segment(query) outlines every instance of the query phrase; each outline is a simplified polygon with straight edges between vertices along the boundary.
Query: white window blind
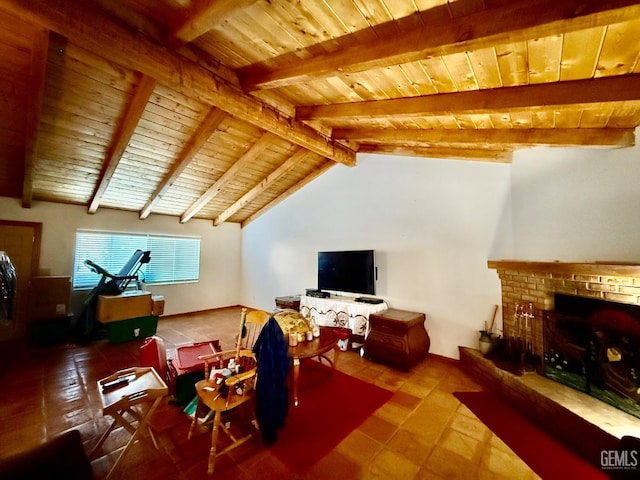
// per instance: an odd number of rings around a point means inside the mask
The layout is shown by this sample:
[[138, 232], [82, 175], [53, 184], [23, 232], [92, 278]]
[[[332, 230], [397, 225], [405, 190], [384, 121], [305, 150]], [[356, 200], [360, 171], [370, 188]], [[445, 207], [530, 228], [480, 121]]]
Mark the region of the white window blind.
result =
[[151, 262], [142, 265], [138, 273], [139, 278], [149, 284], [165, 284], [195, 282], [199, 280], [200, 239], [196, 237], [166, 236], [88, 231], [77, 231], [74, 264], [73, 287], [78, 289], [91, 288], [97, 284], [101, 276], [88, 268], [84, 262], [90, 260], [116, 276], [136, 250], [150, 251]]

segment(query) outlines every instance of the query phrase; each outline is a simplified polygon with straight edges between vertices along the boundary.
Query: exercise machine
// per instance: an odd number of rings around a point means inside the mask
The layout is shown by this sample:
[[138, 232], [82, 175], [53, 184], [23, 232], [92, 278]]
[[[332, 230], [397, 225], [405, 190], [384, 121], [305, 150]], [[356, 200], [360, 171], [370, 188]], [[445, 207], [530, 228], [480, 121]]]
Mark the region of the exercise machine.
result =
[[117, 275], [111, 274], [105, 269], [90, 260], [85, 260], [85, 264], [90, 270], [102, 276], [97, 285], [92, 289], [84, 303], [83, 308], [76, 322], [77, 343], [84, 343], [93, 339], [96, 334], [96, 313], [98, 298], [101, 295], [117, 295], [123, 293], [129, 285], [131, 281], [138, 281], [138, 272], [143, 265], [151, 261], [150, 251], [143, 251], [138, 248], [121, 269]]

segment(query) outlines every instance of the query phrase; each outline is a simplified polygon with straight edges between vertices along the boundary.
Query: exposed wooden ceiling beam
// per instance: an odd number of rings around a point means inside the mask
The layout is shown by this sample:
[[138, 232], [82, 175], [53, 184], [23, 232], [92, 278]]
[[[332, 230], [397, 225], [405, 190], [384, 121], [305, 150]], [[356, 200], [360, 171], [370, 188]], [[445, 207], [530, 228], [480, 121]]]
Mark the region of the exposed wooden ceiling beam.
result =
[[297, 107], [296, 118], [300, 120], [311, 120], [361, 117], [394, 118], [405, 116], [454, 114], [459, 113], [472, 114], [504, 112], [542, 108], [551, 108], [564, 105], [585, 105], [606, 102], [640, 101], [640, 73], [593, 79], [568, 81], [552, 83], [492, 89], [384, 100]]
[[616, 1], [596, 0], [586, 2], [582, 0], [523, 0], [504, 7], [490, 9], [444, 23], [439, 16], [438, 21], [415, 29], [402, 35], [382, 39], [374, 46], [368, 43], [295, 62], [275, 71], [250, 74], [250, 68], [245, 69], [243, 84], [245, 91], [281, 87], [322, 78], [417, 61], [433, 57], [476, 50], [502, 44], [557, 35], [586, 28], [606, 25], [636, 18], [640, 15], [640, 3], [636, 0], [620, 0]]
[[371, 144], [406, 144], [410, 145], [429, 144], [436, 146], [440, 144], [508, 145], [516, 147], [537, 146], [592, 146], [615, 147], [632, 147], [635, 143], [635, 134], [634, 129], [619, 129], [615, 128], [603, 129], [578, 129], [518, 129], [430, 130], [404, 129], [399, 130], [387, 129], [334, 129], [332, 136], [335, 139], [341, 139]]
[[25, 20], [43, 26], [64, 36], [70, 41], [102, 55], [110, 61], [130, 69], [139, 71], [188, 96], [226, 111], [235, 117], [330, 159], [349, 166], [355, 166], [355, 152], [323, 135], [309, 126], [294, 119], [284, 117], [278, 112], [192, 61], [106, 19], [87, 2], [78, 2], [74, 0], [59, 0], [52, 2], [45, 0], [3, 0], [0, 4], [0, 9]]
[[26, 113], [26, 129], [23, 184], [22, 189], [22, 208], [30, 208], [33, 194], [33, 185], [37, 148], [38, 134], [46, 81], [46, 72], [49, 44], [49, 30], [36, 30], [33, 39], [28, 87], [26, 95], [27, 104]]
[[357, 153], [371, 153], [432, 158], [464, 160], [476, 160], [503, 163], [510, 163], [512, 160], [512, 151], [474, 148], [454, 148], [436, 147], [432, 148], [410, 147], [390, 145], [378, 145], [362, 144]]
[[204, 145], [220, 124], [228, 115], [224, 112], [214, 107], [209, 112], [206, 118], [199, 126], [193, 136], [185, 146], [178, 159], [173, 165], [171, 169], [143, 208], [140, 213], [140, 219], [145, 219], [151, 213], [152, 209], [173, 184], [192, 160], [197, 153]]
[[184, 212], [180, 219], [180, 223], [185, 223], [189, 220], [210, 201], [223, 190], [226, 185], [241, 171], [252, 162], [270, 146], [274, 140], [274, 134], [269, 133], [265, 133], [257, 142], [253, 144], [249, 150], [239, 159], [197, 200]]
[[122, 2], [111, 0], [90, 0], [95, 4], [99, 5], [103, 10], [113, 17], [122, 21], [126, 21], [127, 25], [132, 25], [136, 30], [151, 38], [159, 43], [163, 42], [166, 35], [166, 30], [145, 16], [129, 6], [126, 2]]
[[293, 155], [280, 166], [249, 191], [241, 198], [214, 219], [213, 223], [216, 227], [221, 224], [256, 197], [267, 189], [281, 177], [294, 168], [311, 153], [307, 150], [299, 148]]
[[197, 2], [188, 13], [188, 18], [180, 24], [175, 26], [169, 33], [166, 43], [171, 48], [179, 48], [192, 41], [210, 30], [212, 25], [219, 24], [222, 18], [234, 11], [249, 6], [258, 0], [207, 0]]
[[241, 222], [241, 228], [246, 227], [251, 222], [293, 194], [323, 174], [336, 165], [334, 162], [328, 161], [315, 170], [302, 181], [297, 183], [281, 195], [260, 209], [260, 210]]
[[92, 199], [87, 213], [95, 213], [99, 206], [101, 200], [113, 176], [123, 154], [126, 149], [149, 100], [157, 84], [154, 78], [142, 75], [138, 84], [136, 90], [118, 127], [113, 139]]

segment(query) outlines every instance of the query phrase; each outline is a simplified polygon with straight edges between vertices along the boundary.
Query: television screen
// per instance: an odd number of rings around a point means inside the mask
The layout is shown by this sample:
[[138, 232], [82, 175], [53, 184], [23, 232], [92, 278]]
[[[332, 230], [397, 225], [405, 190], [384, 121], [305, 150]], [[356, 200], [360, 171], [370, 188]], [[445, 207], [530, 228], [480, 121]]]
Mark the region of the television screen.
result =
[[323, 290], [375, 295], [375, 263], [373, 250], [360, 250], [356, 251], [342, 251], [318, 252], [318, 289]]

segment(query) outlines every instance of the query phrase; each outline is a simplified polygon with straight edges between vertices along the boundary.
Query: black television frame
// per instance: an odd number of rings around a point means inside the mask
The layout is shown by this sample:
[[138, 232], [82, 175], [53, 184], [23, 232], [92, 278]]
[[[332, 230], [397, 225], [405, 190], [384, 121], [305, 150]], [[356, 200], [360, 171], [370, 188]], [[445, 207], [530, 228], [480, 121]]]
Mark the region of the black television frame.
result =
[[344, 250], [340, 251], [318, 251], [318, 268], [317, 273], [318, 289], [339, 292], [368, 295], [375, 295], [376, 267], [374, 250]]

